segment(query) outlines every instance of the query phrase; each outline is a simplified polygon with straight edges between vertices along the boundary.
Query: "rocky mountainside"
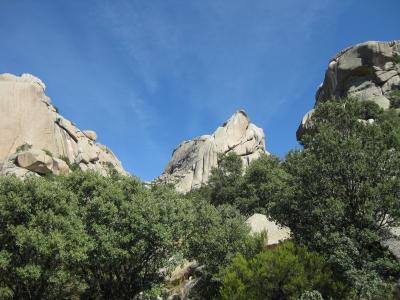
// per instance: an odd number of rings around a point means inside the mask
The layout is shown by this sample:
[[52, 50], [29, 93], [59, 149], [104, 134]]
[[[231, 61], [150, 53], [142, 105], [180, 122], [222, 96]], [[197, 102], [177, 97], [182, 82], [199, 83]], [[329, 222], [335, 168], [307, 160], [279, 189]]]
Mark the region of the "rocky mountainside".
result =
[[[394, 98], [394, 92], [400, 90], [400, 40], [385, 42], [371, 41], [359, 44], [345, 49], [339, 52], [335, 57], [330, 60], [326, 71], [324, 80], [318, 89], [316, 95], [316, 104], [331, 99], [349, 96], [354, 96], [363, 101], [368, 100], [374, 102], [385, 110], [391, 108], [391, 102]], [[382, 242], [400, 260], [400, 227], [391, 228], [394, 237]], [[306, 129], [312, 126], [310, 119], [314, 110], [312, 108], [303, 118], [296, 134], [298, 141]]]
[[[370, 100], [376, 103], [384, 109], [390, 108], [390, 101], [393, 91], [400, 88], [400, 41], [380, 42], [374, 41], [370, 41], [350, 47], [339, 52], [335, 57], [330, 60], [325, 76], [324, 81], [318, 89], [316, 95], [316, 103], [322, 102], [334, 98], [338, 98], [348, 96], [357, 96], [361, 100]], [[313, 111], [313, 109], [304, 116], [297, 133], [298, 140], [306, 127], [307, 123]]]
[[250, 119], [244, 111], [238, 111], [226, 122], [211, 135], [205, 135], [197, 137], [192, 140], [182, 142], [173, 152], [172, 157], [161, 176], [155, 180], [174, 184], [178, 191], [183, 192], [187, 192], [206, 183], [210, 175], [211, 170], [218, 165], [218, 154], [233, 152], [241, 156], [245, 167], [253, 160], [258, 158], [265, 153], [265, 139], [263, 130], [250, 122]]
[[39, 79], [29, 74], [24, 74], [20, 77], [10, 74], [0, 74], [0, 175], [15, 174], [21, 177], [29, 175], [50, 173], [59, 174], [68, 173], [70, 170], [69, 166], [74, 163], [83, 170], [92, 169], [106, 175], [112, 168], [125, 175], [125, 172], [120, 162], [108, 148], [96, 142], [97, 135], [94, 131], [82, 131], [71, 122], [60, 115], [52, 104], [50, 98], [45, 95], [45, 84]]

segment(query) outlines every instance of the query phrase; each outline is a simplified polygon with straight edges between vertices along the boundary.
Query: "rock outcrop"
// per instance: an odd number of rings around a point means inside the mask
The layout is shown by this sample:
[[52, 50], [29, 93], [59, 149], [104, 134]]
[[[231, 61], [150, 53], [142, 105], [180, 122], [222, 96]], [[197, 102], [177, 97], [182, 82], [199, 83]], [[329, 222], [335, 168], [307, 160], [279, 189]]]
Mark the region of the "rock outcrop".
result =
[[[380, 42], [374, 41], [370, 41], [350, 47], [341, 51], [329, 62], [323, 83], [318, 89], [316, 95], [316, 104], [330, 99], [351, 96], [357, 96], [361, 101], [368, 100], [375, 102], [384, 109], [390, 108], [390, 101], [393, 91], [400, 88], [400, 41]], [[297, 133], [298, 140], [307, 127], [307, 122], [312, 114], [312, 110], [304, 116]]]
[[203, 270], [204, 266], [200, 266], [196, 261], [189, 261], [185, 260], [179, 265], [178, 265], [166, 279], [165, 282], [165, 286], [167, 287], [166, 294], [169, 295], [166, 300], [176, 300], [174, 299], [182, 300], [189, 299], [191, 293], [193, 289], [201, 279], [203, 276]]
[[173, 151], [172, 157], [161, 176], [156, 179], [156, 181], [174, 184], [177, 190], [181, 192], [187, 192], [193, 189], [197, 188], [206, 183], [210, 175], [212, 168], [217, 167], [218, 163], [218, 154], [223, 153], [235, 152], [242, 158], [245, 168], [253, 160], [258, 158], [265, 153], [265, 139], [263, 130], [251, 123], [247, 114], [243, 111], [238, 111], [226, 122], [211, 135], [204, 135], [182, 143]]
[[275, 222], [271, 220], [266, 216], [262, 214], [255, 213], [245, 221], [250, 227], [252, 234], [257, 234], [263, 232], [267, 232], [267, 241], [266, 246], [272, 246], [278, 244], [286, 239], [290, 238], [290, 229], [279, 225]]
[[57, 110], [52, 104], [50, 98], [45, 95], [45, 84], [39, 79], [29, 74], [24, 74], [20, 77], [10, 74], [0, 74], [0, 175], [15, 174], [21, 177], [34, 174], [42, 174], [53, 173], [57, 175], [69, 173], [69, 164], [76, 164], [83, 170], [91, 169], [99, 172], [104, 175], [108, 174], [110, 167], [125, 175], [125, 172], [120, 162], [108, 148], [95, 142], [97, 138], [95, 131], [82, 131], [71, 122], [60, 115]]

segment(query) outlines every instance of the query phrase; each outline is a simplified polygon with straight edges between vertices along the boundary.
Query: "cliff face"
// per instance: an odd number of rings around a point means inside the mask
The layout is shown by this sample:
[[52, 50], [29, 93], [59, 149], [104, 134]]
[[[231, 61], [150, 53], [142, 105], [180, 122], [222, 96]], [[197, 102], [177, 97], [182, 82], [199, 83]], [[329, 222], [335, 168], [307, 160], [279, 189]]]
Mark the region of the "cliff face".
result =
[[82, 131], [71, 122], [60, 115], [52, 104], [50, 98], [45, 95], [45, 85], [41, 80], [29, 74], [24, 74], [20, 77], [9, 74], [0, 74], [0, 175], [15, 174], [20, 177], [31, 173], [36, 174], [44, 174], [49, 173], [60, 174], [69, 172], [68, 164], [77, 163], [82, 170], [92, 169], [106, 175], [111, 167], [124, 175], [125, 172], [120, 162], [108, 148], [95, 142], [97, 137], [95, 131]]
[[[316, 104], [334, 98], [339, 98], [349, 96], [355, 96], [361, 100], [370, 100], [376, 103], [384, 109], [390, 108], [390, 99], [392, 91], [400, 88], [400, 41], [380, 42], [370, 41], [350, 47], [341, 51], [329, 62], [323, 83], [318, 89], [316, 95]], [[312, 113], [312, 110], [305, 115], [297, 132], [297, 138], [299, 139], [302, 133], [307, 126], [307, 122]]]
[[238, 111], [226, 122], [211, 135], [204, 135], [182, 143], [173, 151], [172, 158], [168, 163], [164, 171], [160, 177], [155, 180], [174, 184], [177, 190], [181, 192], [187, 192], [206, 183], [210, 175], [212, 168], [217, 167], [218, 163], [217, 158], [219, 153], [227, 153], [232, 151], [241, 156], [244, 166], [247, 167], [251, 161], [258, 158], [265, 153], [265, 139], [263, 130], [251, 123], [247, 115], [244, 111]]

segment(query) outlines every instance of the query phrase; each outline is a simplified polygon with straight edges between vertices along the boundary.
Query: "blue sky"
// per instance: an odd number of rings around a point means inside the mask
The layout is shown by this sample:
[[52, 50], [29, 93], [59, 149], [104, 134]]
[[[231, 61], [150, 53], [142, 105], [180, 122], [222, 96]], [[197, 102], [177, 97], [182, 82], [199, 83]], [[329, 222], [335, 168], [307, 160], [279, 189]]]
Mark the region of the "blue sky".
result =
[[185, 139], [212, 132], [237, 110], [245, 109], [254, 123], [265, 129], [267, 150], [283, 158], [288, 150], [298, 146], [295, 137], [296, 128], [304, 113], [313, 106], [315, 91], [322, 80], [329, 59], [341, 49], [363, 41], [400, 39], [400, 0], [281, 0], [277, 1], [259, 0], [66, 0], [0, 0], [0, 73], [33, 73], [47, 84], [47, 93], [64, 116], [73, 121], [82, 129], [93, 129], [98, 133], [99, 141], [112, 149], [129, 172], [147, 180], [160, 174], [168, 161], [175, 146]]

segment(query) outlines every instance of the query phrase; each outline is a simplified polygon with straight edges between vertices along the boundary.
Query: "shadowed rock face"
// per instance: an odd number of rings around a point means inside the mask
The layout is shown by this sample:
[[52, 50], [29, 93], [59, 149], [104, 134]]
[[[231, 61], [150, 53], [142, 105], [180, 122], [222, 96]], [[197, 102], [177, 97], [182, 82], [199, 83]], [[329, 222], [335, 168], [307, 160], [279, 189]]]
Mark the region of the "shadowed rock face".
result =
[[[125, 172], [120, 162], [109, 149], [95, 142], [97, 137], [94, 131], [82, 131], [71, 122], [60, 115], [52, 104], [50, 98], [45, 95], [45, 85], [41, 80], [29, 74], [24, 74], [20, 77], [10, 74], [0, 74], [0, 175], [15, 174], [23, 177], [29, 173], [22, 169], [26, 169], [35, 172], [35, 167], [41, 174], [51, 170], [55, 174], [68, 172], [66, 164], [60, 161], [60, 157], [71, 163], [76, 163], [84, 170], [91, 169], [106, 175], [110, 167], [125, 175]], [[25, 166], [22, 162], [26, 163], [29, 156], [29, 167]], [[20, 152], [23, 147], [24, 156], [15, 152]]]
[[155, 180], [174, 184], [177, 190], [181, 192], [187, 192], [206, 183], [210, 175], [212, 169], [218, 165], [217, 159], [219, 153], [235, 152], [242, 158], [245, 168], [253, 160], [265, 153], [265, 140], [263, 130], [251, 123], [247, 115], [244, 111], [238, 111], [222, 126], [218, 128], [212, 135], [204, 135], [182, 143], [175, 149], [170, 160], [161, 176]]
[[[339, 98], [349, 96], [355, 96], [362, 100], [370, 100], [376, 103], [384, 109], [388, 109], [390, 105], [390, 95], [392, 91], [400, 88], [400, 41], [382, 42], [370, 41], [350, 47], [341, 51], [329, 62], [323, 83], [318, 89], [316, 95], [316, 104], [334, 98]], [[307, 121], [312, 113], [310, 110], [303, 119], [297, 132], [297, 138], [300, 139], [302, 133], [307, 127]]]

